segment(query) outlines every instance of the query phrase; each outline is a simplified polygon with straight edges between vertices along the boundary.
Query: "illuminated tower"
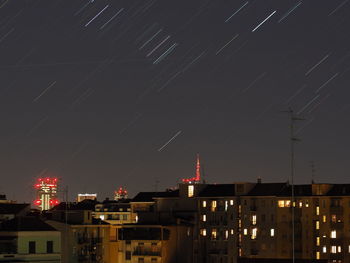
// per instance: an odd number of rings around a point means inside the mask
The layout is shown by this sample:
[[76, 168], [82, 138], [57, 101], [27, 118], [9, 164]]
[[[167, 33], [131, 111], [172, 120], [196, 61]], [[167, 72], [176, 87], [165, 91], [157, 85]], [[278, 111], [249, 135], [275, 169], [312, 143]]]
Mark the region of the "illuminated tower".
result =
[[114, 196], [114, 200], [118, 200], [125, 199], [128, 197], [127, 194], [127, 190], [125, 188], [121, 187], [118, 187], [120, 188], [113, 193], [115, 193]]
[[42, 211], [44, 210], [48, 210], [59, 203], [58, 199], [57, 198], [57, 178], [47, 177], [45, 178], [39, 178], [34, 186], [37, 191], [37, 198], [34, 202], [35, 205], [39, 207]]
[[196, 170], [195, 177], [182, 179], [182, 182], [185, 183], [193, 184], [196, 183], [200, 183], [201, 178], [200, 173], [200, 163], [199, 154], [197, 154]]

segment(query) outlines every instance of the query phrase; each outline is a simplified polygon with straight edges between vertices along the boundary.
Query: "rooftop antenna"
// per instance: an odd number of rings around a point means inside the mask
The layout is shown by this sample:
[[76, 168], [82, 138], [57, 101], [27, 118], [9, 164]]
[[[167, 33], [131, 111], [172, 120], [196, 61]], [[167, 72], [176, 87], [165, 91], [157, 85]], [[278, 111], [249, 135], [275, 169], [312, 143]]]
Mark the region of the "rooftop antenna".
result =
[[155, 177], [155, 182], [154, 186], [155, 188], [155, 192], [158, 192], [158, 187], [160, 182], [158, 178], [159, 177]]
[[292, 263], [295, 263], [295, 198], [294, 187], [295, 165], [295, 143], [301, 140], [295, 136], [295, 122], [300, 120], [304, 120], [304, 119], [297, 116], [295, 114], [292, 108], [290, 107], [287, 111], [283, 111], [289, 114], [290, 120], [290, 165], [291, 187], [291, 196], [292, 218]]
[[202, 183], [205, 184], [206, 184], [205, 175], [204, 165], [202, 163], [201, 168], [201, 178], [202, 176], [201, 180], [202, 178]]
[[314, 184], [315, 182], [314, 177], [315, 179], [316, 168], [315, 170], [315, 165], [314, 161], [312, 161], [310, 162], [311, 170], [311, 183]]

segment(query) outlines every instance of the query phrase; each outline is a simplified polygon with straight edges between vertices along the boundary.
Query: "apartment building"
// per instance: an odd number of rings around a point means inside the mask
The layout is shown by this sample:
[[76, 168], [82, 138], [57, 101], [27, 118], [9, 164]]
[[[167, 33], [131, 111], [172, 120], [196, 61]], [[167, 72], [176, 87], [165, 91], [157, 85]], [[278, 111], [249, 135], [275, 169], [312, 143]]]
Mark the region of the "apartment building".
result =
[[61, 233], [54, 228], [36, 217], [16, 217], [2, 222], [0, 226], [0, 262], [27, 262], [34, 263], [36, 262], [61, 263]]
[[95, 218], [103, 220], [110, 224], [115, 224], [117, 225], [122, 224], [126, 224], [135, 223], [136, 221], [136, 214], [132, 214], [130, 202], [130, 199], [122, 199], [118, 200], [106, 200], [100, 203], [97, 203], [93, 212], [92, 211], [92, 216]]

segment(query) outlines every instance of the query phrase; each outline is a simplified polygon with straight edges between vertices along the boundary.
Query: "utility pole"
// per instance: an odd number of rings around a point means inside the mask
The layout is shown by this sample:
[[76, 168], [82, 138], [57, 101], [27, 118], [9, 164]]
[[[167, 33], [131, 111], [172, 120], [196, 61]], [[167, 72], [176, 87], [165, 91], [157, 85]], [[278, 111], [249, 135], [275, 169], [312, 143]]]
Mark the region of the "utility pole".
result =
[[291, 197], [292, 219], [292, 263], [295, 263], [295, 204], [295, 195], [294, 186], [295, 166], [295, 142], [301, 141], [297, 138], [296, 138], [294, 129], [295, 127], [295, 122], [301, 120], [305, 120], [302, 118], [300, 118], [295, 115], [293, 109], [289, 107], [288, 111], [284, 111], [289, 114], [290, 120], [290, 160], [291, 192]]

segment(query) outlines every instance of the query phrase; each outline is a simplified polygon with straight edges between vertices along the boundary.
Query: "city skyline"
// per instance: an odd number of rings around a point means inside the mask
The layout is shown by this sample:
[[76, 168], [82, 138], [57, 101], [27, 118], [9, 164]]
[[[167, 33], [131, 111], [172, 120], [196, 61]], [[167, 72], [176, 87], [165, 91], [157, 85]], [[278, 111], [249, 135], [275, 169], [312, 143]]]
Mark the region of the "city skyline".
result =
[[223, 2], [201, 1], [61, 1], [4, 1], [0, 2], [0, 114], [2, 126], [0, 133], [0, 171], [3, 181], [0, 192], [19, 201], [33, 200], [35, 179], [46, 171], [58, 177], [63, 187], [69, 186], [70, 200], [78, 193], [98, 193], [101, 198], [109, 196], [121, 185], [127, 188], [131, 196], [141, 191], [150, 191], [175, 186], [183, 178], [192, 178], [195, 174], [196, 153], [200, 154], [205, 180], [211, 183], [254, 182], [260, 176], [264, 182], [286, 182], [290, 177], [289, 158], [289, 116], [282, 112], [291, 107], [305, 119], [296, 126], [296, 134], [302, 141], [296, 145], [296, 183], [310, 183], [313, 173], [315, 182], [348, 183], [349, 125], [349, 97], [350, 41], [347, 33], [350, 23], [348, 1], [239, 1]]

